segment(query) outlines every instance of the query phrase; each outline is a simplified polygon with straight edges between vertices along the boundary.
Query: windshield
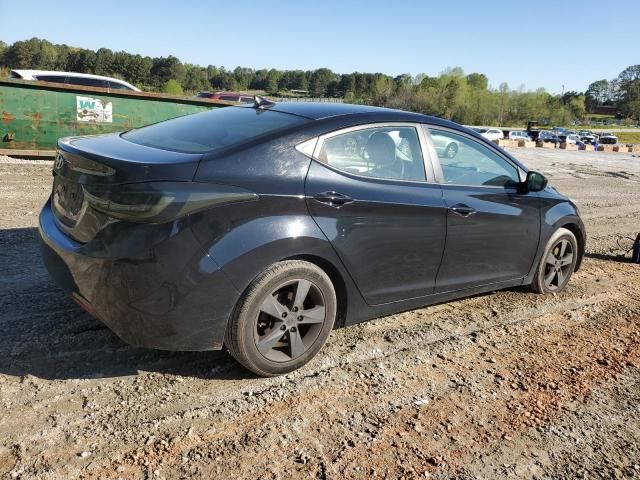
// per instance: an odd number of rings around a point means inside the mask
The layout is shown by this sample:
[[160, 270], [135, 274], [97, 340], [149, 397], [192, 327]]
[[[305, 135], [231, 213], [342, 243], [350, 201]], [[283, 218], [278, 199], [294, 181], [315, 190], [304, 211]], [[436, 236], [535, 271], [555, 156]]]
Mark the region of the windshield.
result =
[[176, 118], [124, 133], [122, 137], [131, 142], [151, 147], [187, 153], [202, 153], [216, 151], [234, 145], [295, 125], [311, 121], [309, 119], [289, 114], [253, 108], [223, 107], [196, 114]]

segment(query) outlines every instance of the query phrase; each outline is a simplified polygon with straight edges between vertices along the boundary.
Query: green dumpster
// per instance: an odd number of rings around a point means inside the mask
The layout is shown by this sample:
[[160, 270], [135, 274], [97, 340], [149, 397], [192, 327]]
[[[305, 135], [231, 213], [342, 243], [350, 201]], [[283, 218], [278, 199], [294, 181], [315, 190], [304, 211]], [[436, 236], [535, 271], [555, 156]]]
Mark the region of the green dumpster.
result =
[[27, 81], [10, 80], [0, 82], [0, 153], [47, 156], [56, 148], [58, 138], [66, 136], [99, 134], [126, 130], [181, 116], [232, 104], [223, 101], [181, 97], [145, 92], [135, 92]]

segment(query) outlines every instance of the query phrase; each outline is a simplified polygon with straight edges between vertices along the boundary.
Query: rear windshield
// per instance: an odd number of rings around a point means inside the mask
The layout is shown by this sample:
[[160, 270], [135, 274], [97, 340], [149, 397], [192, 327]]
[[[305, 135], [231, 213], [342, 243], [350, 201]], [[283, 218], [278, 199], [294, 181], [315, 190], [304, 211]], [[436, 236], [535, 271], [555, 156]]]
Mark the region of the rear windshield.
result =
[[173, 119], [124, 133], [122, 137], [131, 142], [151, 147], [187, 153], [202, 153], [216, 151], [231, 146], [298, 124], [311, 121], [305, 118], [289, 114], [252, 108], [224, 107], [204, 112]]

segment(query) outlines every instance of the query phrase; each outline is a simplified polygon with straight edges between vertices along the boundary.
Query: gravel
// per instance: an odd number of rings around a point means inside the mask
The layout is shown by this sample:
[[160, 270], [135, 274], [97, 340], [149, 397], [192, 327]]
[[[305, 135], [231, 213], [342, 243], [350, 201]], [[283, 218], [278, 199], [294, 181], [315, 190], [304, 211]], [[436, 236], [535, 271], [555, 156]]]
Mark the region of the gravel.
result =
[[38, 212], [51, 189], [50, 162], [19, 161], [0, 156], [0, 325], [4, 334], [0, 346], [0, 472], [2, 478], [46, 479], [69, 478], [256, 478], [260, 479], [429, 478], [549, 478], [640, 478], [640, 268], [619, 257], [640, 227], [640, 160], [629, 154], [513, 149], [527, 165], [548, 175], [553, 185], [577, 201], [588, 228], [587, 258], [565, 293], [544, 297], [516, 288], [393, 315], [333, 332], [327, 346], [307, 367], [282, 377], [266, 379], [252, 377], [223, 352], [164, 352], [131, 348], [70, 301], [50, 281], [39, 257], [36, 228]]

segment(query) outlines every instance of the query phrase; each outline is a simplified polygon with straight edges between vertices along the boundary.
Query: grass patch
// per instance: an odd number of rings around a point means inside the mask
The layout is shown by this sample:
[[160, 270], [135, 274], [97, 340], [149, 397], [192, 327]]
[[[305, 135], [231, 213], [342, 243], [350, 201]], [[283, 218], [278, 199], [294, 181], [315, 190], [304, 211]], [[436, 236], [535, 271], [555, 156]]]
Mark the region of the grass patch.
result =
[[618, 137], [619, 143], [640, 143], [640, 131], [638, 132], [615, 132], [615, 135]]
[[605, 114], [590, 114], [586, 115], [587, 120], [588, 119], [599, 120], [609, 119], [613, 120], [615, 119], [615, 115]]

